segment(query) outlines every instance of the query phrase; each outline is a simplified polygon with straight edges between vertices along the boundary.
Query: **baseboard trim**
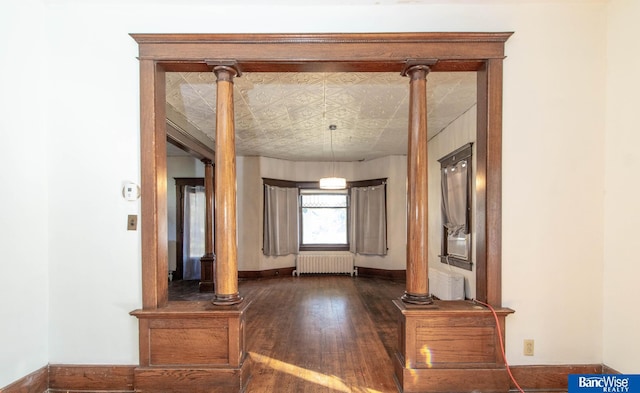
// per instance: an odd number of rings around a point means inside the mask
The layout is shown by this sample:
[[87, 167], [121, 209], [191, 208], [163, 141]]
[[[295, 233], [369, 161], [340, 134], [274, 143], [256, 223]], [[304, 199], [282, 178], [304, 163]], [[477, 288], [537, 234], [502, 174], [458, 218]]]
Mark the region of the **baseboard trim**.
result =
[[[376, 278], [380, 278], [398, 281], [406, 281], [406, 270], [392, 270], [363, 267], [357, 266], [358, 276]], [[280, 268], [266, 270], [252, 271], [238, 271], [238, 278], [245, 280], [267, 278], [291, 276], [295, 270], [295, 267], [286, 267]]]
[[406, 270], [393, 270], [381, 269], [365, 267], [357, 266], [358, 276], [376, 278], [380, 278], [387, 279], [395, 281], [406, 281]]
[[[72, 393], [86, 393], [98, 391], [105, 393], [132, 393], [136, 391], [134, 376], [135, 371], [138, 366], [118, 365], [71, 365], [56, 364], [45, 366], [10, 384], [0, 389], [0, 393]], [[511, 366], [511, 370], [518, 384], [527, 392], [567, 392], [567, 378], [569, 374], [619, 374], [619, 372], [605, 365], [599, 364], [586, 364], [582, 365], [535, 365]], [[510, 391], [516, 391], [515, 385], [511, 382]]]
[[134, 369], [138, 366], [116, 365], [65, 365], [55, 364], [49, 366], [49, 393], [65, 392], [88, 392], [101, 391], [117, 393], [134, 392]]
[[265, 270], [255, 271], [238, 271], [238, 279], [252, 279], [269, 278], [282, 276], [284, 277], [288, 276], [292, 276], [295, 267], [284, 267], [286, 268], [281, 268]]
[[[568, 388], [568, 374], [618, 374], [618, 372], [602, 364], [585, 364], [583, 365], [536, 365], [514, 366], [510, 367], [512, 374], [522, 389], [528, 392], [534, 392], [538, 391], [545, 392], [566, 392]], [[510, 380], [510, 391], [517, 391], [516, 387]]]
[[49, 376], [47, 364], [41, 368], [19, 379], [3, 388], [0, 388], [0, 393], [42, 393], [47, 392], [49, 384], [48, 376]]

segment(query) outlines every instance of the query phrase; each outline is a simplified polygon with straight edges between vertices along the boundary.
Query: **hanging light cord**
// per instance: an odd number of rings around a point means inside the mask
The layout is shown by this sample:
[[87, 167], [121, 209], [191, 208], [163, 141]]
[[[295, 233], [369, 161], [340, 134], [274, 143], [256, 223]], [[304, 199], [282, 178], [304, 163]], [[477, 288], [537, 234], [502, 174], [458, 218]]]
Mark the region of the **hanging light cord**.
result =
[[332, 157], [332, 177], [335, 177], [335, 155], [333, 147], [333, 130], [330, 125], [330, 145]]

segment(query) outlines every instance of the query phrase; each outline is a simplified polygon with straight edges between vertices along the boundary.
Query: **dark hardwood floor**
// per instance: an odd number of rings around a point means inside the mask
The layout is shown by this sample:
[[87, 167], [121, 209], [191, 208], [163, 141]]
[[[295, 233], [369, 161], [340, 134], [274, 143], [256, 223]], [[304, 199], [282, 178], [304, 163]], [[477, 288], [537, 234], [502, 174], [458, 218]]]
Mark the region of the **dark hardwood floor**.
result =
[[[252, 376], [247, 393], [286, 392], [327, 392], [382, 393], [398, 391], [394, 381], [391, 357], [397, 345], [397, 311], [391, 301], [404, 293], [405, 283], [381, 279], [344, 276], [310, 276], [239, 281], [239, 291], [251, 304], [247, 312], [246, 346], [252, 361]], [[211, 298], [211, 294], [197, 293], [197, 282], [175, 282], [170, 284], [170, 300], [205, 300]]]

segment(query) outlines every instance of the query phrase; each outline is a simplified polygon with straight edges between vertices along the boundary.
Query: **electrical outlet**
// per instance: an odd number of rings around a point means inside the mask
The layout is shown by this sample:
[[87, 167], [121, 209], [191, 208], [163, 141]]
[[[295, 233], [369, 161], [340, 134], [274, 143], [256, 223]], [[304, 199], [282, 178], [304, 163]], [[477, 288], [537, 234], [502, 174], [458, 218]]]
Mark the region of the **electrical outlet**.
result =
[[524, 340], [523, 351], [523, 355], [528, 356], [534, 356], [534, 340], [532, 339], [526, 339]]
[[127, 230], [134, 231], [137, 229], [137, 215], [128, 215], [127, 224]]

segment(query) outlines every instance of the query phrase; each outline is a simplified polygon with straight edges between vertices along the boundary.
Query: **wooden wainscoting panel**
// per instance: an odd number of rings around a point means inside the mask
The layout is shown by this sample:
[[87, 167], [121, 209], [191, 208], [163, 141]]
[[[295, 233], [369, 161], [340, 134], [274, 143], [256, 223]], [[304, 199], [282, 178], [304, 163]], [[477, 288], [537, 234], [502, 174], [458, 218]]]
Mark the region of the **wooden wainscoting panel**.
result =
[[250, 376], [250, 361], [245, 361], [239, 369], [189, 368], [147, 368], [143, 367], [135, 369], [135, 383], [136, 393], [238, 393], [246, 391]]
[[[508, 375], [500, 349], [499, 342], [500, 338], [493, 314], [485, 308], [468, 301], [435, 301], [433, 305], [425, 307], [408, 305], [399, 300], [393, 301], [399, 311], [399, 347], [395, 359], [395, 368], [396, 379], [402, 392], [470, 392], [474, 391], [489, 392], [506, 392], [509, 388]], [[500, 333], [504, 336], [504, 319], [514, 310], [508, 309], [497, 309], [496, 313], [500, 327]]]
[[469, 363], [468, 367], [483, 367], [496, 361], [496, 348], [495, 344], [496, 330], [490, 327], [459, 327], [441, 328], [419, 327], [416, 330], [416, 346], [422, 350], [424, 356], [418, 358], [417, 367], [449, 367], [453, 364]]
[[48, 387], [48, 365], [41, 368], [0, 389], [0, 393], [42, 393], [47, 391]]
[[134, 370], [136, 366], [118, 365], [65, 365], [55, 364], [49, 366], [49, 392], [93, 392], [97, 391], [112, 392], [134, 392]]
[[220, 365], [229, 363], [228, 341], [229, 337], [229, 328], [227, 319], [199, 319], [150, 320], [149, 338], [150, 342], [150, 365], [161, 365], [161, 366], [190, 364], [195, 365]]

